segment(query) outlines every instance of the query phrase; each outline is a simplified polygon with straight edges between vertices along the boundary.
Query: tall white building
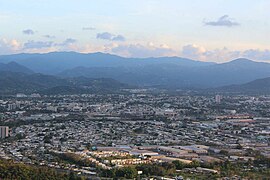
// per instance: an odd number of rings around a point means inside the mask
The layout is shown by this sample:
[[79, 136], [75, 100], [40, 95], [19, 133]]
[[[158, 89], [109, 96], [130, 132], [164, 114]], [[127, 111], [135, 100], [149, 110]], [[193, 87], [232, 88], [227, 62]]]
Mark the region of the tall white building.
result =
[[9, 136], [9, 127], [7, 126], [0, 126], [0, 138], [3, 139]]
[[216, 103], [221, 103], [221, 96], [220, 95], [216, 95], [215, 99]]

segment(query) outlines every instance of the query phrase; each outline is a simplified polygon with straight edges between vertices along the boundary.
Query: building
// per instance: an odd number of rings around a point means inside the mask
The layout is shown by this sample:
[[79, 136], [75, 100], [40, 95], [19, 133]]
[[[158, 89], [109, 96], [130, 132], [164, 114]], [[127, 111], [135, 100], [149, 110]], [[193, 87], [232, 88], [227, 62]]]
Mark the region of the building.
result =
[[8, 111], [16, 110], [16, 109], [20, 106], [14, 103], [12, 104], [8, 104]]
[[9, 127], [7, 126], [0, 126], [0, 138], [3, 139], [9, 136]]
[[15, 97], [20, 98], [26, 98], [28, 96], [22, 93], [19, 93], [15, 95], [17, 96]]
[[37, 93], [34, 93], [29, 96], [32, 98], [40, 98], [41, 96], [41, 95]]
[[215, 98], [216, 103], [221, 103], [221, 96], [220, 95], [216, 95]]

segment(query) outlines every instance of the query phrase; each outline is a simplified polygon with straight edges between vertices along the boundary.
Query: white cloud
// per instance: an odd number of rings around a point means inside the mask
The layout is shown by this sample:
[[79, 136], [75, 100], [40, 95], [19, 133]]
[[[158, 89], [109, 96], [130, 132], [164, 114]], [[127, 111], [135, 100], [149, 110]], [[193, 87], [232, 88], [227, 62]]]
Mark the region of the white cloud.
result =
[[23, 43], [16, 40], [0, 39], [0, 54], [10, 54], [26, 52], [27, 53], [38, 52], [42, 53], [56, 51], [74, 51], [86, 53], [103, 52], [110, 53], [126, 57], [135, 57], [139, 58], [152, 57], [173, 56], [177, 56], [203, 61], [220, 62], [224, 62], [232, 60], [238, 58], [246, 58], [257, 61], [270, 61], [270, 50], [268, 49], [262, 50], [258, 49], [238, 50], [231, 50], [227, 48], [215, 49], [208, 49], [204, 47], [195, 44], [191, 44], [183, 46], [181, 50], [176, 50], [172, 48], [166, 44], [157, 45], [151, 42], [144, 44], [133, 44], [112, 42], [112, 43], [104, 45], [84, 44], [79, 44], [76, 39], [69, 38], [60, 43], [57, 43], [53, 41], [36, 41], [30, 40]]
[[243, 52], [243, 57], [244, 57], [257, 60], [266, 61], [270, 61], [270, 50], [265, 49], [267, 50], [251, 49], [249, 50], [247, 50]]
[[102, 33], [98, 33], [96, 37], [97, 39], [110, 40], [112, 39], [114, 35], [108, 32], [104, 32]]
[[27, 29], [22, 31], [24, 33], [22, 34], [29, 35], [34, 35], [36, 33], [31, 29]]
[[50, 39], [52, 39], [57, 38], [55, 36], [51, 35], [44, 35], [43, 37]]
[[77, 40], [72, 38], [69, 38], [67, 39], [61, 43], [56, 43], [53, 45], [58, 46], [68, 46], [73, 44], [77, 42]]
[[5, 39], [0, 39], [0, 54], [12, 54], [17, 52], [20, 51], [20, 50], [22, 46], [18, 41], [14, 39], [15, 40], [8, 40], [4, 38]]
[[206, 49], [202, 47], [200, 47], [196, 45], [192, 44], [193, 45], [189, 45], [183, 46], [181, 55], [184, 57], [190, 58], [193, 59], [202, 59], [204, 54], [205, 52], [206, 54]]
[[36, 41], [30, 40], [25, 43], [24, 44], [24, 49], [41, 49], [55, 47], [60, 47], [66, 49], [76, 43], [78, 41], [75, 39], [69, 38], [60, 43], [56, 43], [52, 41]]
[[122, 45], [113, 44], [112, 48], [110, 50], [111, 52], [122, 56], [129, 57], [137, 57], [141, 58], [148, 57], [155, 57], [168, 56], [172, 56], [176, 55], [176, 52], [167, 45], [164, 45], [156, 46], [152, 43], [147, 44], [149, 45], [136, 44], [132, 44]]
[[193, 59], [204, 61], [223, 62], [232, 60], [238, 58], [245, 58], [257, 61], [270, 61], [270, 50], [265, 49], [267, 50], [252, 49], [240, 51], [238, 50], [230, 50], [227, 48], [208, 50], [206, 48], [195, 45], [191, 44], [193, 45], [187, 45], [183, 47], [180, 56]]
[[97, 29], [93, 27], [92, 27], [83, 27], [82, 30], [87, 31], [92, 31]]
[[241, 57], [241, 51], [232, 51], [226, 48], [210, 50], [208, 50], [204, 47], [192, 44], [193, 45], [187, 45], [183, 47], [181, 52], [180, 56], [192, 59], [198, 60], [205, 61], [222, 62], [227, 61]]
[[126, 40], [124, 36], [120, 35], [118, 35], [114, 37], [113, 36], [112, 41], [125, 41]]
[[115, 35], [111, 33], [107, 32], [102, 32], [104, 33], [98, 33], [96, 37], [98, 39], [100, 39], [112, 41], [124, 41], [127, 39], [122, 35]]
[[231, 18], [227, 15], [225, 15], [221, 17], [217, 20], [216, 21], [212, 21], [204, 22], [205, 25], [212, 26], [222, 26], [229, 27], [238, 26], [241, 24], [235, 21], [235, 20]]
[[32, 41], [26, 41], [28, 42], [24, 43], [24, 49], [39, 49], [48, 48], [53, 46], [53, 42], [51, 41], [36, 41], [30, 40]]

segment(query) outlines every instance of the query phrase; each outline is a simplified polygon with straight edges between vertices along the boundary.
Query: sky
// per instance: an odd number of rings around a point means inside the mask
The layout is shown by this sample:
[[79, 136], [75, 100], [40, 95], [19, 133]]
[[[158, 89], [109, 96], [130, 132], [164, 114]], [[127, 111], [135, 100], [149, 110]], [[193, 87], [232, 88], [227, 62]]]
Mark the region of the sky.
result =
[[264, 0], [142, 0], [100, 0], [96, 1], [90, 0], [0, 0], [0, 55], [22, 53], [43, 53], [57, 51], [73, 51], [85, 53], [102, 52], [114, 54], [126, 57], [147, 57], [178, 56], [203, 61], [223, 62], [242, 57], [258, 61], [270, 61], [270, 0]]

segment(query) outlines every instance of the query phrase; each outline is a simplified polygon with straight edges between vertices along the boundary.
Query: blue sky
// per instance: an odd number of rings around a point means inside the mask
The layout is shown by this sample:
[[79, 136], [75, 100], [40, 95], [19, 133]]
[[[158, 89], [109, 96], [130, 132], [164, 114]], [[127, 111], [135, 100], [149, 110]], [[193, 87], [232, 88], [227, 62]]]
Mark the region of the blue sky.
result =
[[170, 56], [181, 56], [200, 60], [221, 62], [240, 57], [245, 57], [260, 61], [270, 60], [270, 14], [269, 10], [270, 4], [269, 0], [163, 0], [101, 0], [95, 1], [85, 0], [0, 0], [0, 54], [9, 54], [27, 52], [74, 51], [89, 53], [98, 51], [111, 53], [129, 57]]

